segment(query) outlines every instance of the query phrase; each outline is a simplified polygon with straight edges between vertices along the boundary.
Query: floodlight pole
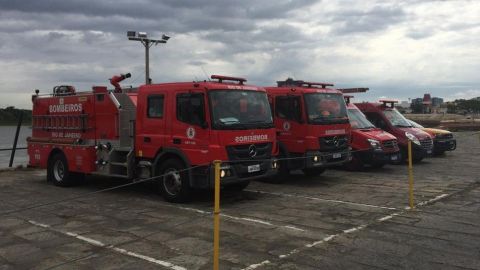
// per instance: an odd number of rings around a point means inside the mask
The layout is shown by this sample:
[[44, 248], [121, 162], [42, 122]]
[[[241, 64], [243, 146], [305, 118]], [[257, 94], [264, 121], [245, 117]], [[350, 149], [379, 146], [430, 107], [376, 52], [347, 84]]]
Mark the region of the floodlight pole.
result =
[[147, 38], [146, 33], [142, 36], [140, 38], [140, 34], [137, 35], [136, 32], [133, 32], [134, 36], [128, 36], [128, 39], [131, 40], [140, 41], [145, 48], [145, 84], [151, 84], [151, 80], [149, 74], [149, 50], [153, 45], [157, 45], [159, 43], [166, 43], [167, 41], [170, 37], [165, 35], [162, 35], [162, 39], [160, 40], [151, 39]]
[[153, 44], [147, 39], [141, 41], [144, 46], [145, 48], [145, 84], [150, 84], [151, 82], [149, 74], [149, 49]]

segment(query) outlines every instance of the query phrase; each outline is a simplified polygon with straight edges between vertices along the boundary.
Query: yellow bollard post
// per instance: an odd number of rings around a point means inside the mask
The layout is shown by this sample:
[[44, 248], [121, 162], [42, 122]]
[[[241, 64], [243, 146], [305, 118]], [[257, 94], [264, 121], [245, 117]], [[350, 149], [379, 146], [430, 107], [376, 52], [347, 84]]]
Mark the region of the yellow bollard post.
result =
[[413, 186], [414, 182], [413, 175], [412, 154], [412, 144], [411, 140], [408, 140], [408, 163], [409, 183], [409, 203], [410, 209], [413, 209], [414, 207], [414, 201]]
[[220, 224], [220, 171], [220, 167], [221, 161], [215, 159], [214, 164], [214, 182], [215, 180], [214, 187], [214, 238], [213, 261], [213, 270], [219, 270], [219, 252]]

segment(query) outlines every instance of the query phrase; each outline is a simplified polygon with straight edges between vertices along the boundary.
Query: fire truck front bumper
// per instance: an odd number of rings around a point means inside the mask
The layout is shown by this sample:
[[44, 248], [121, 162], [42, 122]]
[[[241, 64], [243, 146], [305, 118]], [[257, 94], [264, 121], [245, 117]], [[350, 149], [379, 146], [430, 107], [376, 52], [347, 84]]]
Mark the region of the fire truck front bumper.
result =
[[379, 164], [385, 164], [398, 162], [401, 158], [400, 151], [392, 152], [378, 151], [374, 151], [372, 148], [371, 150], [355, 152], [357, 158], [358, 157], [363, 163], [372, 165]]
[[441, 153], [447, 151], [452, 151], [456, 149], [456, 140], [454, 139], [434, 139], [434, 152], [437, 153]]
[[305, 158], [305, 168], [309, 168], [328, 167], [332, 166], [339, 165], [349, 162], [351, 159], [351, 153], [350, 149], [346, 149], [333, 152], [308, 151], [306, 151]]
[[[222, 186], [227, 186], [233, 184], [237, 184], [250, 181], [251, 180], [268, 177], [276, 175], [278, 167], [278, 163], [277, 159], [270, 159], [272, 160], [249, 161], [238, 161], [227, 163], [221, 164], [220, 173], [220, 182]], [[208, 182], [209, 182], [208, 187], [213, 188], [214, 186], [215, 176], [214, 167], [212, 164], [209, 169]]]

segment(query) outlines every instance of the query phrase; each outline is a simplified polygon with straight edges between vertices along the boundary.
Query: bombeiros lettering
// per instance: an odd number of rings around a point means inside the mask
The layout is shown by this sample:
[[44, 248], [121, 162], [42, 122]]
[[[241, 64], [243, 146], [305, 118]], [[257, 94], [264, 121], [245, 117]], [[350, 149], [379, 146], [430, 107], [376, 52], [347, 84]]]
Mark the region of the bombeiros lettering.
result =
[[82, 110], [82, 104], [80, 103], [76, 103], [78, 104], [63, 104], [53, 105], [49, 105], [49, 111], [50, 113], [63, 112], [81, 112]]
[[266, 134], [260, 134], [258, 135], [253, 135], [239, 136], [235, 137], [235, 142], [245, 142], [260, 141], [264, 141], [268, 140], [268, 135]]

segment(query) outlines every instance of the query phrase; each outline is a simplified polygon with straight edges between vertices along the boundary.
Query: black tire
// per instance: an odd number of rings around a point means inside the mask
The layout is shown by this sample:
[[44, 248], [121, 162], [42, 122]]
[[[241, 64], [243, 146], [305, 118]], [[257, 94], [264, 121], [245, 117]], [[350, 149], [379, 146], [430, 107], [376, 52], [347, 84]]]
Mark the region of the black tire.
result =
[[302, 170], [305, 175], [309, 177], [312, 177], [317, 176], [323, 173], [326, 169], [327, 168], [307, 168]]
[[168, 159], [161, 164], [158, 170], [158, 175], [163, 176], [158, 179], [158, 185], [160, 193], [166, 201], [175, 203], [179, 203], [186, 202], [191, 200], [191, 189], [189, 181], [189, 173], [186, 169], [186, 167], [183, 162], [177, 159]]
[[224, 187], [225, 190], [230, 191], [239, 192], [245, 189], [250, 183], [250, 181], [246, 181], [238, 183], [228, 185]]
[[64, 154], [62, 153], [57, 153], [52, 156], [48, 163], [47, 170], [47, 180], [53, 183], [54, 185], [64, 187], [72, 186], [76, 181], [75, 174], [69, 171], [68, 163]]

